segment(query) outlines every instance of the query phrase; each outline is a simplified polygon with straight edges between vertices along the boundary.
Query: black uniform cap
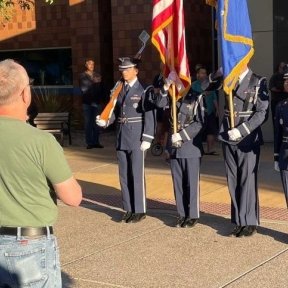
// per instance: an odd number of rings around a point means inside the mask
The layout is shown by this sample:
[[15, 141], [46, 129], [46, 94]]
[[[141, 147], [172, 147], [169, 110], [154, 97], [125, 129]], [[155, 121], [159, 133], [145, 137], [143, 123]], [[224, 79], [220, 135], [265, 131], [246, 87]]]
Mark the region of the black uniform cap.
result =
[[119, 70], [122, 71], [129, 68], [134, 67], [138, 67], [136, 66], [140, 63], [140, 59], [138, 59], [127, 57], [121, 57], [123, 58], [118, 58], [118, 59], [120, 62], [119, 66]]

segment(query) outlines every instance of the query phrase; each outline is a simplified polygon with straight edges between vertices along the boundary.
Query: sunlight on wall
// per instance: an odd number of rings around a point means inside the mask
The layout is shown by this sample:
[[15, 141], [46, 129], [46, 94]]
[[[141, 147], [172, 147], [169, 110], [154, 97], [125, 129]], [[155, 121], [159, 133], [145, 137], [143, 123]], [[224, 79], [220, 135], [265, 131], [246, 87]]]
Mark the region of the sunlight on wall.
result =
[[13, 10], [13, 16], [10, 22], [6, 23], [5, 26], [0, 26], [0, 41], [1, 41], [32, 31], [36, 29], [35, 13], [35, 9], [31, 9], [27, 11], [24, 11], [19, 8]]
[[69, 0], [69, 5], [71, 6], [79, 4], [86, 1], [87, 0]]

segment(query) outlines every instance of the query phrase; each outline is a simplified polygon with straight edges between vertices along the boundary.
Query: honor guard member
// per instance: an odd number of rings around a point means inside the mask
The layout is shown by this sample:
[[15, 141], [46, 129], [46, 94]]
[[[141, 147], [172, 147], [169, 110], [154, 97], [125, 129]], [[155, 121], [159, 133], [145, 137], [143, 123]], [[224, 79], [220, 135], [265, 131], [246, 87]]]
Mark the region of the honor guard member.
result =
[[[186, 96], [177, 103], [177, 122], [178, 126], [177, 133], [170, 132], [170, 160], [172, 177], [177, 210], [179, 214], [175, 227], [192, 227], [196, 225], [200, 216], [199, 207], [199, 179], [200, 161], [202, 154], [202, 140], [201, 131], [204, 125], [206, 116], [205, 109], [203, 103], [203, 94], [195, 93], [191, 88]], [[167, 95], [170, 84], [176, 81], [176, 72], [171, 72], [166, 80], [166, 83], [158, 96], [155, 97], [155, 104], [159, 107], [171, 106], [170, 99]]]
[[154, 138], [155, 130], [155, 113], [153, 109], [146, 110], [145, 104], [145, 91], [138, 79], [138, 66], [139, 60], [127, 57], [119, 58], [120, 63], [119, 70], [121, 71], [124, 83], [122, 90], [117, 98], [117, 102], [112, 116], [108, 124], [106, 121], [98, 118], [95, 122], [100, 126], [105, 127], [117, 120], [117, 132], [116, 147], [119, 166], [119, 174], [122, 196], [123, 209], [126, 211], [121, 220], [126, 223], [130, 222], [134, 223], [140, 221], [146, 217], [146, 197], [144, 171], [144, 161], [145, 151], [149, 149]]
[[[257, 227], [259, 224], [259, 206], [257, 176], [260, 152], [260, 146], [263, 145], [263, 138], [260, 126], [266, 121], [268, 116], [269, 98], [267, 87], [266, 79], [255, 74], [246, 66], [242, 71], [239, 77], [239, 84], [234, 87], [233, 94], [233, 105], [234, 111], [235, 127], [231, 129], [230, 122], [230, 111], [226, 109], [224, 115], [220, 129], [219, 138], [222, 142], [223, 152], [229, 191], [231, 198], [231, 222], [236, 224], [230, 236], [234, 237], [251, 236], [257, 232]], [[227, 102], [225, 108], [229, 107]]]
[[[288, 161], [287, 157], [288, 151], [288, 100], [283, 100], [277, 104], [275, 113], [274, 134], [274, 158], [275, 164], [274, 166], [276, 171], [280, 171], [283, 188], [285, 194], [286, 204], [288, 207]], [[284, 75], [283, 79], [284, 81], [283, 88], [283, 92], [288, 93], [288, 73]]]

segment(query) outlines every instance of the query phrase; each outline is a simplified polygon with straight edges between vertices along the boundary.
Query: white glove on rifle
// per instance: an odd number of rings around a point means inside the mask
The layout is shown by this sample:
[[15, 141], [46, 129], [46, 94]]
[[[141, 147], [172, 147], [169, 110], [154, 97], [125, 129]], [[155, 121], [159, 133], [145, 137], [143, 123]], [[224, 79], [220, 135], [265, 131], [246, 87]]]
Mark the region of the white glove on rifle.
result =
[[275, 171], [280, 172], [279, 163], [278, 161], [274, 161], [274, 169]]
[[151, 143], [146, 141], [142, 141], [140, 148], [140, 150], [144, 152], [145, 151], [150, 148], [151, 144]]
[[171, 71], [168, 76], [165, 80], [164, 89], [167, 91], [172, 84], [172, 83], [176, 83], [177, 77], [177, 73], [175, 71]]
[[100, 115], [97, 115], [96, 118], [96, 124], [100, 127], [106, 127], [107, 125], [107, 121], [106, 121], [102, 119], [100, 119]]
[[229, 140], [233, 141], [237, 141], [238, 140], [242, 137], [240, 131], [236, 128], [234, 128], [228, 131]]
[[182, 141], [182, 138], [180, 134], [179, 133], [176, 133], [172, 134], [171, 138], [172, 144], [174, 144], [178, 142]]

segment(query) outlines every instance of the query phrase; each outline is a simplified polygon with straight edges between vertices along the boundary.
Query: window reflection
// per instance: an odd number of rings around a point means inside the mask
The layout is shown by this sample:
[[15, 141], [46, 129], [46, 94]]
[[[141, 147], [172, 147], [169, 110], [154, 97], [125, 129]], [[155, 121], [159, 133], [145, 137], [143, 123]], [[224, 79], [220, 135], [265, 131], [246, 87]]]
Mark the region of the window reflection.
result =
[[72, 85], [73, 77], [72, 73], [72, 69], [71, 48], [59, 48], [55, 49], [24, 50], [0, 51], [0, 61], [8, 58], [13, 59], [20, 63], [24, 66], [28, 73], [29, 77], [33, 79], [33, 85], [37, 86], [48, 85]]

